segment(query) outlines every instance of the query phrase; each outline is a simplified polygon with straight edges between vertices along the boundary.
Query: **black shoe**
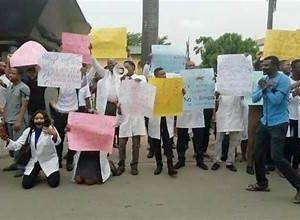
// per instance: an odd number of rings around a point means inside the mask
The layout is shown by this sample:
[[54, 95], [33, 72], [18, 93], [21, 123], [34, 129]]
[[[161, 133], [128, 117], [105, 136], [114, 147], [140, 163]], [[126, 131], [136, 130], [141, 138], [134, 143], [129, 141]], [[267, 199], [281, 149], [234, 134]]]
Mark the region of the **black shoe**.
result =
[[154, 171], [154, 175], [159, 175], [162, 171], [162, 169], [163, 165], [161, 164], [157, 164], [157, 166], [155, 170]]
[[221, 166], [217, 163], [214, 163], [211, 168], [211, 170], [215, 170], [214, 171], [219, 169], [220, 167]]
[[180, 169], [180, 168], [185, 166], [185, 162], [179, 160], [174, 166], [173, 168], [176, 169]]
[[237, 168], [232, 164], [230, 165], [226, 165], [226, 168], [230, 170], [230, 171], [237, 172]]
[[246, 168], [246, 172], [250, 175], [254, 175], [254, 170], [252, 166], [247, 166]]
[[202, 169], [204, 170], [208, 170], [208, 166], [203, 162], [199, 162], [201, 163], [197, 163], [197, 166]]
[[149, 150], [148, 155], [147, 153], [147, 158], [153, 158], [154, 156], [154, 152]]
[[15, 151], [11, 150], [9, 152], [10, 157], [13, 158], [14, 158], [14, 152]]
[[18, 170], [17, 165], [18, 164], [14, 163], [12, 164], [7, 167], [3, 168], [3, 171], [13, 171]]
[[172, 159], [167, 159], [168, 174], [169, 176], [173, 176], [177, 174], [178, 172], [174, 169]]
[[267, 170], [272, 172], [275, 171], [275, 166], [273, 165], [267, 165]]
[[70, 172], [71, 171], [73, 170], [73, 163], [67, 163], [66, 166], [66, 170]]
[[15, 178], [22, 177], [24, 174], [24, 170], [20, 169], [16, 170], [16, 171], [14, 175]]
[[64, 160], [68, 159], [67, 158], [67, 152], [63, 157]]

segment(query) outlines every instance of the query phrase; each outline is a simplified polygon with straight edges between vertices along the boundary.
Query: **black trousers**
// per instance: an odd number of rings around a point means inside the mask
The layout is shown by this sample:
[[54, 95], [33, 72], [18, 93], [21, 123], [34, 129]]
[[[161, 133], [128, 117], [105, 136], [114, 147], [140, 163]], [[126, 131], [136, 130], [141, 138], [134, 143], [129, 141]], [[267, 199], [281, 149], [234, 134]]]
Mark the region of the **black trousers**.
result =
[[201, 146], [202, 144], [203, 148], [203, 151], [206, 152], [208, 147], [209, 142], [210, 130], [211, 126], [211, 122], [213, 114], [214, 109], [204, 109], [204, 115], [205, 125], [203, 138]]
[[[65, 129], [67, 124], [68, 118], [68, 113], [65, 113], [53, 112], [54, 125], [56, 128], [59, 134], [61, 139], [61, 143], [60, 144], [56, 146], [57, 153], [58, 155], [59, 161], [60, 167], [62, 162], [62, 157], [63, 147], [65, 136]], [[73, 162], [73, 156], [75, 155], [76, 151], [75, 151], [68, 149], [67, 156], [67, 164], [72, 164]]]
[[292, 167], [295, 169], [298, 169], [298, 166], [300, 162], [300, 138], [298, 138], [298, 120], [290, 120], [290, 124], [289, 122], [291, 133], [291, 137], [287, 137], [286, 140], [285, 151], [284, 149], [285, 156], [288, 161], [292, 163]]
[[[40, 164], [37, 162], [36, 162], [32, 171], [29, 175], [25, 175], [23, 176], [22, 185], [24, 189], [28, 189], [32, 188], [35, 184], [36, 183], [36, 179], [41, 169]], [[60, 176], [59, 171], [55, 171], [57, 172], [54, 172], [47, 177], [47, 182], [49, 186], [53, 188], [58, 186], [60, 181]]]
[[151, 148], [154, 150], [155, 158], [157, 163], [162, 163], [161, 143], [161, 141], [163, 142], [164, 152], [165, 156], [166, 154], [167, 159], [172, 159], [173, 157], [172, 144], [172, 140], [169, 135], [167, 126], [166, 119], [167, 118], [163, 117], [161, 119], [160, 127], [161, 139], [151, 138], [150, 143]]
[[[204, 133], [204, 128], [192, 128], [193, 134], [193, 143], [194, 149], [196, 153], [196, 159], [197, 163], [202, 163], [203, 161], [204, 148], [202, 144], [203, 143]], [[184, 162], [185, 160], [185, 152], [186, 150], [187, 138], [189, 138], [188, 132], [188, 128], [177, 128], [177, 146], [178, 160]]]
[[[110, 116], [116, 116], [117, 108], [117, 107], [114, 103], [110, 102], [109, 103], [108, 101], [106, 106], [105, 113], [103, 114]], [[115, 130], [114, 140], [114, 144], [120, 145], [119, 144], [119, 137], [118, 139], [119, 133], [119, 127], [116, 127]]]

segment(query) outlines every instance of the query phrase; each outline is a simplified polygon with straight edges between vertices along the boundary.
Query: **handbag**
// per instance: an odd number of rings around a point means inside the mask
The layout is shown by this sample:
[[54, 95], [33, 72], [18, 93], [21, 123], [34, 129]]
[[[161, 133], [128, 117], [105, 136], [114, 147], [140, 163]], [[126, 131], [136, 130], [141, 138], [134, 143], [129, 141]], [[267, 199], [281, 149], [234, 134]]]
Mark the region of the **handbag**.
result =
[[31, 157], [31, 141], [32, 129], [30, 129], [30, 131], [27, 137], [25, 142], [19, 150], [15, 152], [15, 160], [16, 164], [22, 165], [25, 166], [27, 165]]

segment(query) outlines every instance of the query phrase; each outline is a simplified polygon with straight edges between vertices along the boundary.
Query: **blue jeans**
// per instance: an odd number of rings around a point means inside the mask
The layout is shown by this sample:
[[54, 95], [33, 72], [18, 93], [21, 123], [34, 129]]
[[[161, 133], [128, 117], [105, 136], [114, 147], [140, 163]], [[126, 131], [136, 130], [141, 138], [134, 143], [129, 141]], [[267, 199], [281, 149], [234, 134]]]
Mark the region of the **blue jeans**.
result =
[[279, 170], [286, 178], [295, 189], [300, 190], [300, 178], [296, 172], [291, 166], [284, 156], [285, 138], [287, 131], [288, 123], [284, 123], [273, 126], [269, 126], [263, 125], [260, 121], [256, 131], [254, 149], [255, 151], [254, 155], [255, 159], [255, 167], [257, 184], [260, 186], [267, 187], [268, 185], [268, 180], [265, 173], [265, 162], [266, 154], [268, 150], [268, 146], [267, 142], [270, 141], [271, 156], [275, 164]]

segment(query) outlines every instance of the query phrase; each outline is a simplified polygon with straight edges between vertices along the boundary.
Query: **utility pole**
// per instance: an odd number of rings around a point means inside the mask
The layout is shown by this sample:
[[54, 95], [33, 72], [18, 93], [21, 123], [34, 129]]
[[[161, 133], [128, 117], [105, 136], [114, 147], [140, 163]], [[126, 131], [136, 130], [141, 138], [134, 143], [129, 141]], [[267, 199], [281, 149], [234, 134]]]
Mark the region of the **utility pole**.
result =
[[276, 9], [276, 1], [278, 0], [268, 0], [268, 16], [267, 25], [267, 29], [272, 29], [273, 27], [273, 14]]
[[159, 0], [143, 0], [143, 17], [142, 38], [142, 66], [146, 63], [148, 56], [151, 52], [151, 45], [156, 44], [157, 44], [158, 40], [158, 35], [159, 15]]

